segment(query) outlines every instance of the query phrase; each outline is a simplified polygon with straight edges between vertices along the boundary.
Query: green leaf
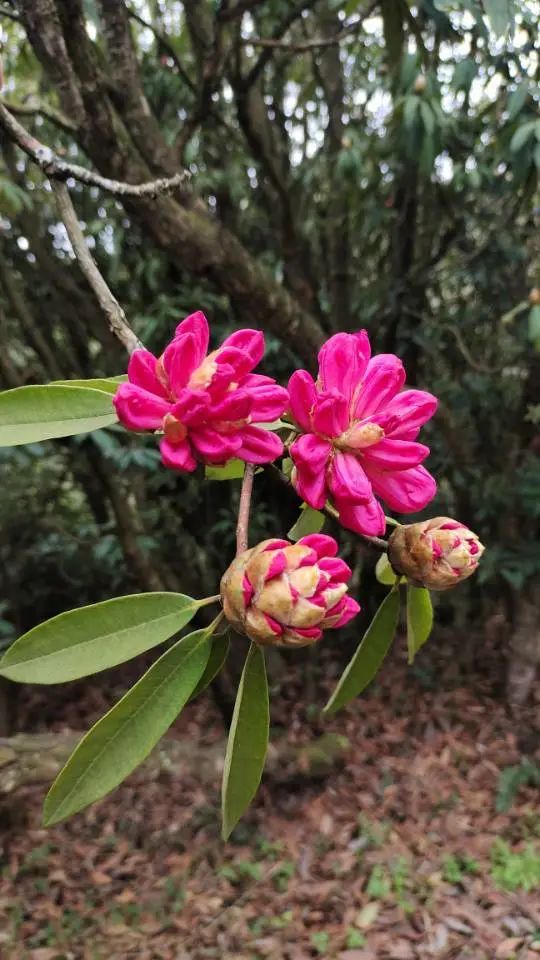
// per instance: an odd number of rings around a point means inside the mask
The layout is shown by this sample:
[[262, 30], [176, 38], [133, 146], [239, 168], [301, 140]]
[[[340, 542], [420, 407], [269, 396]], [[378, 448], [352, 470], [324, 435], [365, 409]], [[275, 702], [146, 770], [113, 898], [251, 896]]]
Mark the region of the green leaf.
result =
[[492, 29], [497, 36], [503, 36], [513, 23], [514, 13], [514, 4], [513, 0], [484, 0], [484, 8]]
[[112, 405], [110, 395], [101, 390], [78, 386], [66, 386], [58, 384], [19, 387], [0, 393], [0, 446], [12, 446], [89, 432], [115, 423], [117, 418]]
[[540, 305], [533, 305], [529, 313], [528, 324], [528, 338], [535, 343], [540, 340]]
[[512, 137], [510, 144], [510, 150], [515, 153], [519, 152], [533, 135], [535, 131], [536, 121], [528, 121], [527, 123], [521, 124]]
[[296, 541], [305, 536], [311, 534], [318, 533], [322, 530], [325, 520], [325, 516], [321, 511], [315, 510], [306, 504], [303, 504], [299, 518], [287, 534], [289, 540]]
[[398, 622], [400, 603], [399, 587], [395, 586], [384, 599], [367, 630], [356, 652], [346, 668], [324, 710], [324, 714], [332, 714], [363, 692], [376, 675], [391, 645]]
[[191, 696], [192, 700], [206, 689], [221, 670], [227, 658], [230, 646], [229, 635], [226, 633], [213, 637], [212, 645], [208, 661], [203, 674], [200, 679]]
[[213, 480], [223, 481], [243, 478], [245, 465], [244, 461], [237, 459], [232, 459], [222, 466], [205, 466], [205, 473], [206, 479]]
[[433, 112], [428, 103], [423, 100], [420, 103], [420, 111], [423, 123], [426, 133], [430, 138], [433, 134], [435, 129], [435, 117]]
[[0, 675], [19, 682], [51, 684], [68, 681], [101, 671], [130, 659], [170, 638], [191, 620], [201, 603], [181, 594], [157, 592], [120, 597], [63, 613], [35, 627], [18, 639], [8, 650], [0, 662]]
[[147, 756], [181, 711], [205, 669], [210, 649], [210, 631], [206, 628], [192, 633], [180, 640], [157, 660], [143, 676], [107, 714], [96, 723], [80, 742], [53, 784], [45, 800], [44, 809], [44, 824], [48, 825], [61, 821], [106, 795], [127, 777]]
[[378, 581], [383, 585], [392, 586], [397, 582], [398, 578], [397, 574], [394, 571], [389, 561], [387, 553], [382, 553], [375, 567], [375, 574]]
[[97, 378], [85, 380], [81, 379], [75, 380], [68, 380], [54, 381], [46, 386], [52, 386], [84, 387], [99, 390], [109, 394], [114, 395], [119, 387], [120, 383], [127, 381], [127, 376], [123, 375], [122, 376], [107, 378]]
[[409, 664], [413, 663], [416, 654], [429, 637], [433, 624], [433, 611], [430, 593], [425, 587], [417, 587], [407, 584], [407, 630], [408, 660]]
[[404, 112], [403, 114], [405, 127], [410, 133], [414, 128], [416, 118], [420, 103], [419, 98], [415, 95], [410, 95], [405, 97], [404, 106]]
[[516, 88], [509, 96], [507, 106], [509, 121], [513, 121], [518, 115], [528, 99], [529, 93], [529, 88], [527, 83], [521, 83]]
[[222, 803], [223, 839], [227, 839], [255, 795], [261, 779], [267, 750], [269, 730], [269, 699], [263, 650], [253, 642], [248, 653], [238, 690], [227, 746], [222, 785]]

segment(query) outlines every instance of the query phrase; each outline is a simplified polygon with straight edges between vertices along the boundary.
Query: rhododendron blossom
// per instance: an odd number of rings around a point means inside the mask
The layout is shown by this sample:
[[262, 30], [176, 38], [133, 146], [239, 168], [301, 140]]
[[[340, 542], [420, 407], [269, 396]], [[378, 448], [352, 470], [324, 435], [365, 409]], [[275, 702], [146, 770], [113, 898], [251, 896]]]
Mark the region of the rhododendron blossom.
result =
[[159, 359], [145, 349], [136, 350], [129, 359], [128, 382], [120, 385], [113, 400], [119, 420], [129, 429], [140, 431], [150, 430], [164, 433], [159, 445], [163, 463], [175, 470], [193, 471], [198, 463], [221, 464], [234, 457], [253, 464], [271, 462], [281, 455], [284, 446], [277, 435], [256, 425], [278, 419], [288, 405], [288, 392], [271, 378], [251, 372], [264, 355], [264, 334], [259, 330], [243, 329], [235, 332], [217, 349], [207, 355], [209, 332], [206, 316], [200, 311], [189, 316], [177, 327], [174, 338]]
[[451, 518], [442, 516], [410, 525], [399, 526], [391, 536], [388, 546], [388, 557], [395, 570], [413, 582], [435, 590], [446, 590], [472, 575], [476, 570], [484, 549], [477, 535], [461, 523]]
[[338, 510], [340, 522], [347, 528], [369, 535], [382, 534], [385, 529], [384, 513], [376, 497], [380, 497], [391, 509], [403, 513], [415, 512], [426, 506], [436, 493], [436, 481], [421, 464], [430, 452], [428, 447], [415, 441], [420, 428], [433, 414], [437, 406], [437, 399], [427, 392], [411, 389], [401, 391], [406, 378], [402, 361], [391, 353], [372, 357], [368, 335], [364, 330], [354, 334], [339, 333], [328, 340], [319, 353], [319, 375], [316, 383], [306, 370], [295, 371], [289, 382], [290, 412], [303, 433], [292, 445], [290, 452], [294, 465], [292, 481], [299, 495], [312, 507], [320, 510], [329, 499]]
[[336, 540], [320, 533], [303, 537], [295, 545], [285, 540], [273, 539], [267, 540], [239, 554], [223, 576], [221, 583], [221, 596], [226, 617], [238, 629], [260, 645], [304, 646], [320, 640], [324, 629], [341, 627], [350, 621], [360, 610], [359, 604], [347, 594], [347, 584], [352, 574], [347, 564], [336, 556], [338, 549]]

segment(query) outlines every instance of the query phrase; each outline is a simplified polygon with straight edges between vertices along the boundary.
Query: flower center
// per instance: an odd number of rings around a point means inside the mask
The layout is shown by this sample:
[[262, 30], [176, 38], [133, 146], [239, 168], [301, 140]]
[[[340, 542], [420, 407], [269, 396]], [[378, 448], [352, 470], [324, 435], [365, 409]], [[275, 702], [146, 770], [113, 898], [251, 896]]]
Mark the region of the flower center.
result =
[[334, 440], [334, 444], [338, 449], [356, 451], [369, 447], [379, 442], [384, 436], [384, 429], [379, 425], [374, 423], [368, 422], [361, 423], [355, 422], [340, 436]]
[[207, 356], [203, 362], [192, 374], [187, 385], [191, 389], [206, 389], [210, 384], [217, 370], [217, 363], [215, 358], [218, 351], [214, 351]]
[[163, 429], [165, 437], [173, 444], [178, 444], [183, 442], [187, 435], [187, 427], [171, 413], [167, 413], [163, 419]]

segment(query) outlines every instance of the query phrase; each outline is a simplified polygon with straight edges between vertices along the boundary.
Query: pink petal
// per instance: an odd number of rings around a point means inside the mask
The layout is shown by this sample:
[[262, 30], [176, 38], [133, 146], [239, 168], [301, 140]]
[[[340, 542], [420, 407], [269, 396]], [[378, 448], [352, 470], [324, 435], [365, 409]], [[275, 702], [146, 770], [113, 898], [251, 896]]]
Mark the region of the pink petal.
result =
[[243, 602], [245, 607], [248, 607], [250, 603], [254, 593], [254, 589], [246, 573], [244, 573], [242, 581], [242, 586]]
[[397, 394], [405, 381], [405, 371], [401, 360], [392, 354], [381, 354], [376, 356], [369, 361], [363, 383], [356, 400], [354, 416], [359, 419], [367, 417], [384, 408], [387, 403]]
[[264, 577], [265, 582], [276, 577], [281, 575], [287, 566], [286, 558], [282, 550], [276, 552]]
[[344, 583], [349, 581], [352, 575], [351, 568], [341, 558], [334, 556], [326, 556], [319, 561], [319, 568], [327, 574], [333, 582], [337, 582]]
[[322, 634], [322, 630], [317, 627], [305, 628], [296, 627], [294, 628], [288, 628], [288, 632], [301, 638], [310, 639], [316, 640], [321, 638]]
[[335, 616], [337, 612], [340, 613], [339, 619], [332, 625], [332, 629], [340, 628], [346, 624], [360, 612], [361, 607], [355, 599], [349, 596], [346, 596], [333, 608], [327, 612], [327, 617]]
[[242, 329], [235, 332], [225, 339], [220, 350], [227, 347], [233, 347], [248, 355], [251, 362], [251, 368], [255, 367], [261, 361], [264, 354], [265, 346], [264, 335], [262, 331], [250, 329]]
[[361, 463], [353, 454], [337, 452], [328, 471], [328, 485], [335, 500], [349, 502], [368, 501], [372, 495], [371, 485], [362, 467]]
[[131, 383], [123, 383], [119, 387], [112, 400], [118, 417], [121, 423], [130, 430], [155, 430], [161, 427], [163, 418], [172, 408], [169, 402]]
[[231, 379], [237, 382], [241, 380], [251, 371], [253, 364], [251, 357], [248, 353], [232, 345], [228, 345], [219, 348], [215, 354], [215, 359], [219, 367], [226, 365], [232, 369], [233, 375]]
[[197, 464], [192, 454], [189, 442], [186, 439], [183, 443], [177, 444], [173, 444], [164, 437], [160, 442], [160, 450], [163, 464], [172, 469], [191, 472], [196, 469]]
[[425, 391], [411, 389], [403, 391], [394, 397], [377, 417], [377, 421], [384, 429], [386, 435], [396, 439], [414, 439], [422, 425], [434, 415], [438, 405], [437, 398]]
[[172, 407], [171, 411], [176, 418], [188, 426], [199, 426], [206, 422], [210, 405], [210, 399], [205, 391], [201, 390], [192, 390], [188, 388], [184, 388], [178, 392], [177, 402]]
[[242, 388], [248, 390], [251, 398], [252, 404], [251, 413], [252, 421], [257, 423], [270, 422], [280, 417], [287, 408], [289, 404], [289, 395], [287, 390], [270, 380], [270, 384], [252, 387], [247, 384], [249, 377], [242, 380]]
[[344, 396], [335, 392], [330, 394], [320, 394], [313, 409], [311, 417], [314, 431], [328, 437], [336, 437], [342, 434], [347, 428], [349, 424], [349, 410], [347, 401]]
[[325, 471], [313, 472], [303, 465], [299, 464], [292, 470], [291, 480], [294, 487], [300, 497], [310, 506], [315, 509], [321, 509], [325, 505], [328, 495], [326, 484]]
[[360, 505], [340, 502], [335, 502], [339, 512], [339, 519], [341, 524], [347, 528], [359, 533], [364, 533], [368, 535], [379, 535], [384, 533], [386, 525], [384, 514], [380, 505], [374, 497], [369, 501]]
[[335, 557], [338, 551], [338, 545], [333, 537], [323, 534], [311, 534], [305, 536], [298, 540], [298, 544], [314, 550], [319, 558], [328, 557]]
[[323, 471], [332, 450], [332, 445], [314, 434], [308, 433], [296, 439], [290, 448], [290, 453], [293, 460], [297, 466], [301, 465], [312, 473], [318, 473]]
[[186, 333], [172, 341], [165, 350], [162, 358], [162, 362], [173, 394], [177, 395], [187, 383], [199, 363], [199, 346], [195, 337], [192, 333]]
[[263, 612], [263, 615], [267, 623], [270, 628], [276, 635], [280, 636], [283, 634], [284, 628], [279, 622], [269, 615]]
[[175, 333], [175, 339], [187, 333], [194, 335], [197, 346], [197, 366], [202, 362], [208, 350], [209, 340], [209, 327], [206, 317], [202, 311], [197, 311], [184, 319], [177, 327]]
[[336, 391], [344, 395], [346, 399], [350, 401], [354, 391], [362, 377], [366, 368], [370, 353], [369, 342], [366, 332], [362, 331], [359, 336], [345, 333], [339, 333], [329, 339], [320, 350], [318, 357], [322, 387], [326, 391]]
[[248, 463], [258, 464], [271, 462], [279, 458], [283, 453], [283, 443], [277, 435], [268, 430], [261, 429], [253, 426], [249, 426], [242, 428], [237, 435], [241, 442], [241, 445], [236, 454], [236, 456]]
[[429, 472], [422, 466], [418, 466], [398, 472], [383, 472], [371, 468], [369, 472], [374, 492], [380, 497], [394, 510], [404, 513], [415, 512], [424, 508], [433, 498], [436, 492], [436, 482]]
[[282, 539], [273, 539], [268, 542], [264, 548], [263, 552], [268, 552], [281, 549], [292, 545], [289, 541]]
[[290, 403], [290, 410], [293, 418], [298, 425], [306, 431], [311, 431], [311, 412], [317, 399], [317, 395], [314, 382], [310, 374], [304, 370], [297, 370], [291, 377], [289, 381], [288, 388]]
[[156, 370], [157, 358], [149, 351], [143, 349], [139, 349], [134, 351], [130, 358], [127, 371], [129, 382], [142, 388], [147, 391], [165, 399], [167, 398], [167, 392], [159, 380], [156, 374]]
[[241, 389], [230, 391], [222, 400], [212, 404], [209, 414], [209, 418], [213, 420], [226, 421], [238, 421], [247, 419], [250, 414], [252, 406], [252, 400], [247, 390]]
[[238, 456], [241, 443], [239, 434], [225, 435], [209, 427], [199, 427], [190, 431], [190, 439], [195, 450], [201, 460], [206, 463], [213, 464], [221, 464], [234, 457]]
[[372, 463], [376, 468], [384, 470], [403, 470], [420, 464], [429, 454], [429, 448], [422, 444], [411, 441], [396, 439], [383, 439], [373, 446], [365, 448], [362, 452], [365, 463], [365, 468], [369, 477], [369, 468]]

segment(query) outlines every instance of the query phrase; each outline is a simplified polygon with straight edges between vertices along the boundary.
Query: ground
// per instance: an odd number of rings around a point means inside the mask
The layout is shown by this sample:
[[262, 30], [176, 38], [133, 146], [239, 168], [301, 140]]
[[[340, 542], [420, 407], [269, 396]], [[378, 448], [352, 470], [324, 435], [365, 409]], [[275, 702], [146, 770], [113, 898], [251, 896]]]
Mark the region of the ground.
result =
[[[514, 790], [515, 767], [523, 761], [523, 741], [533, 743], [539, 720], [540, 690], [518, 720], [506, 710], [498, 686], [499, 652], [482, 651], [475, 666], [463, 671], [455, 657], [422, 655], [411, 671], [399, 649], [383, 670], [380, 684], [323, 728], [349, 738], [342, 764], [331, 771], [304, 767], [267, 778], [255, 805], [226, 845], [218, 839], [219, 771], [214, 764], [202, 779], [200, 761], [224, 735], [219, 716], [208, 695], [189, 706], [172, 732], [193, 741], [195, 762], [152, 783], [124, 785], [109, 798], [61, 826], [44, 831], [39, 824], [44, 787], [24, 788], [4, 802], [0, 899], [0, 956], [14, 960], [200, 960], [217, 957], [226, 960], [302, 960], [320, 956], [345, 960], [533, 960], [540, 957], [540, 818], [537, 789], [529, 782]], [[76, 696], [53, 691], [25, 693], [21, 715], [26, 729], [85, 727], [118, 692], [105, 682], [91, 688], [75, 687]], [[292, 668], [286, 682], [274, 696], [274, 738], [279, 746], [305, 743], [322, 732], [314, 705], [305, 706], [299, 674]], [[323, 702], [326, 682], [320, 683], [316, 698]], [[527, 769], [536, 769], [532, 746]]]

